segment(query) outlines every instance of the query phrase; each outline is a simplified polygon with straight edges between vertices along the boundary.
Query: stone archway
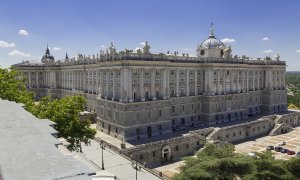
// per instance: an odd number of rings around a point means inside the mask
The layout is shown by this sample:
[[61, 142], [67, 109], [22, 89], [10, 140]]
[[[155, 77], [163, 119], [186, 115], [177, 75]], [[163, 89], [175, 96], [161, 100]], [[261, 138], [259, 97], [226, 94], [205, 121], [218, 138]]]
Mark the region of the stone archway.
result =
[[162, 154], [162, 159], [165, 163], [166, 162], [170, 161], [171, 155], [171, 150], [170, 146], [166, 145], [165, 144], [162, 148], [162, 152], [161, 150]]
[[294, 116], [294, 127], [298, 126], [298, 120], [297, 116]]

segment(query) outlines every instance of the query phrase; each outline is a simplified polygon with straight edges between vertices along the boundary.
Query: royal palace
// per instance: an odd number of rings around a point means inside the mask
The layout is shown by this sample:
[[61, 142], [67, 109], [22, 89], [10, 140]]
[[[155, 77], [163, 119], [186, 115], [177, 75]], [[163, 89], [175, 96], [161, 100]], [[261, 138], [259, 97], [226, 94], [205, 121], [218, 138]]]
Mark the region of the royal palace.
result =
[[118, 51], [112, 43], [106, 51], [101, 51], [95, 55], [84, 56], [80, 54], [75, 58], [66, 58], [62, 60], [56, 60], [50, 53], [48, 46], [40, 63], [34, 63], [27, 61], [11, 66], [25, 74], [27, 89], [34, 92], [37, 99], [49, 95], [54, 98], [58, 98], [68, 95], [81, 94], [88, 100], [86, 110], [97, 113], [97, 129], [121, 140], [128, 141], [167, 134], [184, 129], [196, 129], [226, 122], [246, 119], [253, 116], [273, 114], [287, 110], [287, 96], [285, 84], [286, 63], [277, 56], [273, 60], [269, 57], [254, 59], [244, 56], [240, 57], [232, 55], [231, 47], [222, 43], [214, 34], [212, 27], [209, 36], [196, 49], [196, 56], [174, 52], [153, 54], [150, 50], [150, 46], [147, 41], [142, 49], [135, 51], [130, 50]]

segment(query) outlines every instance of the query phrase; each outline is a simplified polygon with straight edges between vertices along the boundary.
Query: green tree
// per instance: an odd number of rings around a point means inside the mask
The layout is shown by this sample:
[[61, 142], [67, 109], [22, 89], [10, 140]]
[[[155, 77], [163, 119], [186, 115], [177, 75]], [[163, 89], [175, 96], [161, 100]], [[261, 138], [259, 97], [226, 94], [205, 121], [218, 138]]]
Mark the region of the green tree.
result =
[[48, 119], [57, 123], [56, 128], [59, 133], [58, 136], [66, 139], [70, 144], [68, 147], [69, 150], [76, 151], [81, 150], [81, 142], [85, 143], [86, 145], [90, 144], [90, 140], [95, 138], [96, 130], [90, 127], [91, 123], [89, 120], [84, 121], [80, 121], [79, 113], [84, 110], [84, 106], [86, 102], [85, 98], [79, 95], [76, 96], [66, 96], [60, 99], [56, 99], [52, 100], [47, 96], [41, 99], [41, 101], [37, 104], [32, 113], [38, 117]]
[[0, 97], [1, 99], [5, 99], [10, 101], [14, 101], [18, 103], [22, 103], [24, 104], [26, 108], [30, 108], [32, 106], [33, 102], [33, 94], [27, 91], [26, 88], [25, 83], [25, 79], [22, 75], [22, 74], [14, 70], [0, 68]]
[[300, 158], [298, 157], [294, 157], [296, 158], [291, 158], [290, 160], [286, 162], [286, 166], [289, 171], [294, 175], [295, 178], [296, 176], [296, 179], [300, 179]]
[[234, 152], [234, 146], [229, 144], [206, 144], [204, 148], [200, 150], [196, 157], [190, 157], [185, 159], [185, 164], [180, 168], [181, 172], [173, 177], [176, 180], [190, 180], [213, 179], [220, 180], [224, 179], [228, 180], [241, 179], [245, 180], [262, 179], [271, 179], [269, 180], [284, 179], [291, 180], [295, 179], [299, 179], [300, 173], [300, 158], [293, 158], [287, 161], [281, 160], [275, 160], [272, 156], [271, 152], [255, 153], [255, 157], [251, 157], [245, 154], [239, 154]]
[[59, 99], [52, 100], [48, 96], [43, 98], [38, 102], [34, 102], [33, 93], [27, 91], [26, 89], [24, 76], [20, 72], [13, 70], [0, 68], [0, 98], [9, 100], [24, 104], [26, 109], [34, 115], [39, 118], [45, 119], [49, 119], [57, 123], [55, 128], [59, 133], [59, 137], [64, 137], [70, 144], [67, 148], [73, 151], [76, 150], [80, 150], [81, 146], [81, 142], [86, 144], [90, 144], [90, 140], [94, 138], [96, 133], [95, 129], [90, 128], [91, 121], [80, 121], [80, 117], [79, 113], [84, 110], [84, 106], [86, 102], [85, 98], [81, 96], [67, 96], [63, 98]]

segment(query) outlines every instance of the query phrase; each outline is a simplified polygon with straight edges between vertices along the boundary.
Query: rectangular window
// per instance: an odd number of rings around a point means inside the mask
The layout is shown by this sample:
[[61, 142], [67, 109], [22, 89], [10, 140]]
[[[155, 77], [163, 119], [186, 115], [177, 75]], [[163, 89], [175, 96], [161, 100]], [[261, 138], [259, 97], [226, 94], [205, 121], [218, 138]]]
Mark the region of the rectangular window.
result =
[[171, 75], [175, 75], [175, 70], [171, 70]]
[[162, 130], [162, 125], [158, 125], [158, 130]]
[[158, 112], [158, 116], [161, 117], [162, 115], [162, 110], [159, 110]]
[[136, 135], [140, 135], [140, 129], [138, 127], [136, 130]]
[[171, 112], [174, 113], [175, 111], [175, 106], [171, 106]]
[[152, 153], [153, 157], [155, 157], [156, 156], [156, 152], [154, 150]]

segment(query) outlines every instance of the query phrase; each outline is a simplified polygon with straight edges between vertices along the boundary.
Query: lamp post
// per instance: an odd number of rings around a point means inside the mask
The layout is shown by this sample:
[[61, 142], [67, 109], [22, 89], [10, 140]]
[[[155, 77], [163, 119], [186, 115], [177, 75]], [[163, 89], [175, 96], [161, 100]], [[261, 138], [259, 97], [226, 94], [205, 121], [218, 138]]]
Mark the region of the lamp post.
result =
[[103, 151], [105, 148], [103, 141], [104, 140], [100, 140], [100, 147], [102, 150], [102, 170], [106, 169], [104, 168], [104, 164]]
[[137, 172], [140, 171], [141, 171], [141, 165], [140, 167], [135, 159], [133, 162], [132, 160], [132, 168], [136, 170], [136, 180], [137, 180]]

